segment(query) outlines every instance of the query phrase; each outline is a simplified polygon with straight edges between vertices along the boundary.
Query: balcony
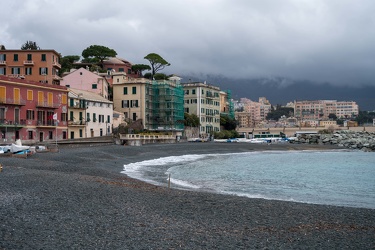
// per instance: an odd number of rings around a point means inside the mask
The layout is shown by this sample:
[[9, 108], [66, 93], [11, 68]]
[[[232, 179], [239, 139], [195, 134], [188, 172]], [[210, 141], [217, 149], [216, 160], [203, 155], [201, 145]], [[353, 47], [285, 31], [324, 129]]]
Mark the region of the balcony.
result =
[[6, 61], [1, 61], [0, 59], [0, 65], [6, 65]]
[[19, 106], [23, 106], [26, 105], [26, 101], [24, 100], [9, 98], [0, 98], [0, 104], [9, 105]]
[[24, 66], [25, 65], [29, 65], [33, 66], [34, 65], [34, 61], [30, 60], [25, 60], [27, 61], [23, 61]]
[[59, 81], [63, 79], [61, 77], [57, 75], [54, 75], [52, 76], [53, 80], [58, 80]]
[[71, 127], [76, 126], [74, 127], [86, 126], [86, 122], [84, 120], [80, 120], [76, 121], [75, 121], [72, 120], [68, 121], [68, 126], [73, 126]]
[[56, 125], [54, 120], [40, 121], [41, 120], [37, 121], [37, 127], [55, 127]]
[[11, 74], [7, 75], [9, 78], [26, 79], [25, 78], [25, 76], [20, 74]]
[[36, 107], [41, 108], [51, 108], [56, 109], [60, 106], [59, 105], [58, 103], [39, 102], [36, 105]]
[[26, 120], [23, 119], [19, 120], [14, 120], [0, 119], [0, 127], [22, 127], [26, 125]]
[[71, 105], [69, 105], [70, 110], [71, 109], [86, 109], [87, 108], [86, 105], [78, 103]]
[[53, 62], [52, 64], [53, 66], [58, 68], [61, 69], [61, 64], [60, 64], [57, 62]]

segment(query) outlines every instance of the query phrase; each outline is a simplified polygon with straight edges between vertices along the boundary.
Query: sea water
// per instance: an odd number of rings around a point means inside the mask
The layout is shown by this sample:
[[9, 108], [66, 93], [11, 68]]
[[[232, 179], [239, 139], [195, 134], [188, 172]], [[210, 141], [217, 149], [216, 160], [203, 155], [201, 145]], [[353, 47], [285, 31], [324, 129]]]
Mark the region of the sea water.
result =
[[193, 189], [203, 191], [266, 199], [291, 201], [307, 203], [369, 208], [375, 209], [375, 153], [358, 151], [337, 150], [339, 151], [273, 151], [221, 154], [184, 155], [167, 157], [125, 165], [123, 173], [135, 178], [157, 185], [167, 186], [169, 180], [173, 188]]

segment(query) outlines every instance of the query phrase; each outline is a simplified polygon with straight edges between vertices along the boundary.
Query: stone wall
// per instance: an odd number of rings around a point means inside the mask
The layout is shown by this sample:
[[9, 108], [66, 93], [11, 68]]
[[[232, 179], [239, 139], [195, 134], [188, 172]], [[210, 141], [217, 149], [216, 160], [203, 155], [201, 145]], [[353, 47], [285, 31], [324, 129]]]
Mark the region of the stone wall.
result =
[[353, 149], [360, 149], [364, 151], [375, 151], [375, 132], [359, 131], [357, 132], [349, 130], [342, 130], [331, 134], [303, 134], [298, 136], [296, 140], [292, 141], [295, 143], [299, 143], [322, 144], [331, 144], [336, 145], [342, 147]]

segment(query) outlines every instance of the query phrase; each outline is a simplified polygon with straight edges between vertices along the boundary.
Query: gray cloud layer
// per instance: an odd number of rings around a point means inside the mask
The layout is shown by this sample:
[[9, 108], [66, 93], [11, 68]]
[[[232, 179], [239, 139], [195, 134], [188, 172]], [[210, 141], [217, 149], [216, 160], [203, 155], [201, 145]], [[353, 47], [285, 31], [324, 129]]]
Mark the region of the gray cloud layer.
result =
[[64, 55], [80, 55], [85, 48], [93, 44], [103, 45], [115, 49], [120, 57], [126, 58], [133, 63], [148, 63], [142, 58], [150, 52], [158, 53], [172, 64], [166, 73], [186, 74], [193, 73], [221, 74], [230, 77], [246, 78], [265, 77], [285, 77], [295, 79], [305, 79], [323, 82], [327, 81], [339, 85], [375, 85], [375, 0], [313, 0], [236, 0], [186, 0], [182, 1], [152, 0], [140, 1], [130, 0], [126, 1], [116, 0], [105, 1], [93, 0], [4, 0], [2, 4], [2, 24], [0, 28], [0, 44], [4, 44], [7, 49], [18, 49], [27, 40], [35, 41], [42, 49], [54, 49]]

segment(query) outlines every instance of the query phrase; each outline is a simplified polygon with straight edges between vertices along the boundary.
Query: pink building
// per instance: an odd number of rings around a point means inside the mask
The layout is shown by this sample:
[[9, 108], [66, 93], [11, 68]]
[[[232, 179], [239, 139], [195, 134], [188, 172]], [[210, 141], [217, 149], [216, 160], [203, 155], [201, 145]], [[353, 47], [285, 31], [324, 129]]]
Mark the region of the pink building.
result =
[[0, 76], [0, 119], [1, 143], [8, 144], [19, 139], [25, 144], [34, 144], [40, 142], [53, 142], [58, 140], [67, 139], [67, 114], [68, 110], [67, 105], [67, 96], [68, 92], [67, 88], [62, 86], [45, 84], [18, 79]]
[[106, 78], [101, 76], [86, 69], [82, 68], [75, 70], [68, 74], [64, 76], [60, 82], [60, 86], [65, 86], [69, 88], [79, 89], [98, 94], [104, 98], [109, 99], [109, 84]]

